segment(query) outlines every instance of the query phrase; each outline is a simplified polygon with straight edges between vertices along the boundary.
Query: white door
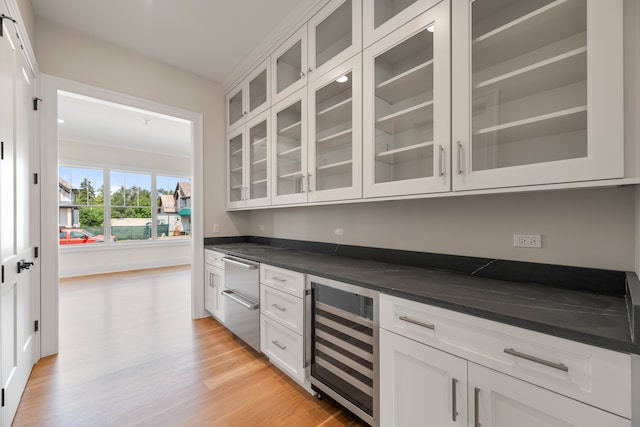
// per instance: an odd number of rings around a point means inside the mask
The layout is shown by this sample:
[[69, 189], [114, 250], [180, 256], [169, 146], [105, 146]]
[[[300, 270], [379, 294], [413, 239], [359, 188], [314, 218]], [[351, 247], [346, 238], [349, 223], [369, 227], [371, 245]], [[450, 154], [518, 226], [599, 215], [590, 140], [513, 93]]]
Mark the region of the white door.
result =
[[0, 139], [2, 143], [2, 158], [0, 162], [0, 195], [2, 202], [0, 210], [0, 260], [2, 264], [2, 274], [0, 298], [0, 315], [2, 399], [2, 425], [7, 427], [11, 424], [35, 359], [34, 309], [33, 305], [36, 280], [32, 281], [33, 269], [19, 269], [20, 261], [31, 262], [34, 256], [31, 215], [38, 215], [31, 207], [33, 192], [31, 158], [33, 154], [33, 112], [31, 108], [33, 95], [33, 79], [22, 53], [18, 51], [13, 24], [5, 18], [3, 36], [0, 40], [0, 91], [3, 95], [0, 99]]
[[468, 371], [469, 391], [468, 391], [470, 425], [487, 427], [498, 426], [537, 427], [567, 427], [571, 426], [580, 427], [631, 427], [631, 421], [526, 382], [473, 363], [469, 362]]
[[462, 427], [467, 425], [467, 404], [466, 400], [467, 388], [467, 361], [452, 355], [385, 330], [380, 329], [380, 388], [381, 392], [380, 425], [400, 427], [409, 426]]

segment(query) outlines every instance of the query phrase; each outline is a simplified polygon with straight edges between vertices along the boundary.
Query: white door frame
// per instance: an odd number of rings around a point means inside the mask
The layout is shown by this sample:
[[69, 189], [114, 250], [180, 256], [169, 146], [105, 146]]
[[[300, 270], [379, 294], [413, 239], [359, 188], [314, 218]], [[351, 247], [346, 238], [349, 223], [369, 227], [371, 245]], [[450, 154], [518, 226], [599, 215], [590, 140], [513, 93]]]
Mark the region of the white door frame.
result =
[[203, 208], [204, 204], [203, 177], [203, 118], [201, 114], [112, 91], [48, 75], [42, 73], [41, 78], [42, 115], [41, 130], [42, 139], [41, 160], [42, 183], [41, 264], [42, 283], [41, 304], [41, 357], [57, 353], [59, 340], [58, 319], [59, 305], [58, 294], [59, 279], [58, 258], [58, 167], [57, 91], [71, 92], [151, 111], [191, 121], [193, 123], [191, 147], [192, 199], [191, 213], [192, 227], [191, 250], [192, 257], [191, 272], [191, 309], [192, 319], [205, 317], [204, 307], [203, 262], [204, 251]]

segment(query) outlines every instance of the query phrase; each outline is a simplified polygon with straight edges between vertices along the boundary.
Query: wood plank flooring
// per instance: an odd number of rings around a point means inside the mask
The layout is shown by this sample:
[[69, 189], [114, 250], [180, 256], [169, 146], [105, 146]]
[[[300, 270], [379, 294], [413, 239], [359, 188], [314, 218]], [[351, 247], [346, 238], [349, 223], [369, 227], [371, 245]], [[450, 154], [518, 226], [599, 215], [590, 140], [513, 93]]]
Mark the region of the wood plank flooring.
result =
[[190, 317], [190, 273], [188, 266], [68, 279], [62, 280], [60, 287], [60, 353], [37, 362], [12, 426], [322, 426], [359, 426], [363, 425], [326, 401], [319, 401], [269, 363], [268, 359], [245, 345], [211, 317], [192, 321]]

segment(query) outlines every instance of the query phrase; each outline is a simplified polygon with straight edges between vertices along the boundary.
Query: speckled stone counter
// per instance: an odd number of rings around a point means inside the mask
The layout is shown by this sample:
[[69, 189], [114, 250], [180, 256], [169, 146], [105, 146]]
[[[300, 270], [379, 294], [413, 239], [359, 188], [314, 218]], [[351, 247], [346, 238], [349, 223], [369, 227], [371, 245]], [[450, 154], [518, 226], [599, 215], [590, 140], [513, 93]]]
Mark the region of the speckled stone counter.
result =
[[206, 245], [205, 248], [254, 261], [369, 288], [388, 294], [568, 339], [617, 351], [640, 354], [640, 341], [633, 339], [631, 325], [639, 320], [631, 315], [638, 310], [638, 302], [631, 299], [632, 293], [640, 295], [640, 282], [634, 274], [629, 274], [632, 290], [623, 295], [608, 295], [587, 290], [579, 290], [536, 283], [481, 277], [475, 275], [368, 260], [351, 257], [243, 242]]

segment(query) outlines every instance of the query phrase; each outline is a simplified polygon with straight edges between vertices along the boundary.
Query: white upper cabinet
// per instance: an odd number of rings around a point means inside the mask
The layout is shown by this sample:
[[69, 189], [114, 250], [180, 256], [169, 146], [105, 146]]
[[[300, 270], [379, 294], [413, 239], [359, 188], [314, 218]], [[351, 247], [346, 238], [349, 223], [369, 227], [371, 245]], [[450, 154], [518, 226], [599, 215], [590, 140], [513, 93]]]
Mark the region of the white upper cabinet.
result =
[[623, 177], [624, 151], [623, 128], [623, 66], [622, 1], [580, 0], [453, 0], [453, 125], [454, 159], [453, 190], [503, 187], [615, 178]]
[[363, 7], [363, 41], [364, 47], [367, 47], [376, 41], [385, 36], [436, 4], [441, 0], [364, 0]]
[[362, 50], [362, 0], [332, 0], [308, 21], [309, 64], [308, 75], [310, 81], [320, 78], [323, 74], [341, 64]]
[[355, 199], [362, 197], [362, 101], [361, 86], [362, 66], [361, 55], [357, 55], [348, 61], [325, 74], [319, 79], [309, 83], [308, 92], [309, 99], [308, 132], [309, 149], [308, 156], [309, 181], [308, 202], [334, 200]]
[[272, 204], [285, 204], [306, 202], [308, 185], [307, 166], [307, 97], [305, 87], [272, 107], [271, 113], [272, 121], [272, 138], [273, 144], [271, 168], [272, 172]]
[[363, 125], [364, 155], [363, 159], [364, 177], [364, 197], [403, 195], [450, 191], [450, 98], [449, 1], [443, 1], [386, 37], [366, 49], [363, 55]]
[[228, 94], [226, 98], [227, 118], [227, 130], [231, 131], [267, 109], [271, 105], [270, 90], [270, 64], [268, 59], [261, 64], [237, 87]]
[[278, 48], [271, 54], [272, 70], [272, 82], [273, 104], [277, 103], [294, 93], [306, 85], [307, 81], [308, 64], [307, 59], [307, 24], [304, 24], [301, 28], [292, 35]]
[[270, 119], [268, 110], [247, 121], [245, 125], [228, 134], [227, 143], [228, 174], [227, 205], [230, 208], [252, 207], [269, 205], [270, 201], [269, 168], [270, 142], [269, 125]]

